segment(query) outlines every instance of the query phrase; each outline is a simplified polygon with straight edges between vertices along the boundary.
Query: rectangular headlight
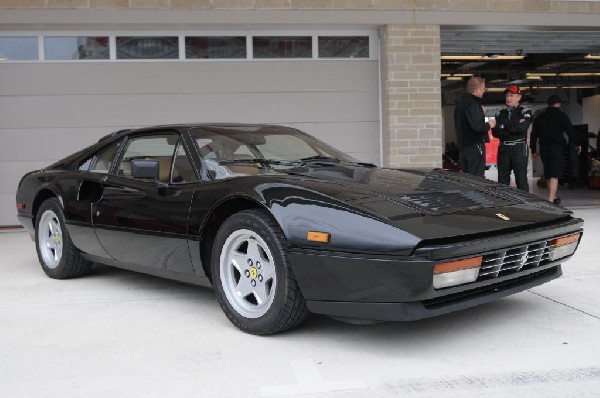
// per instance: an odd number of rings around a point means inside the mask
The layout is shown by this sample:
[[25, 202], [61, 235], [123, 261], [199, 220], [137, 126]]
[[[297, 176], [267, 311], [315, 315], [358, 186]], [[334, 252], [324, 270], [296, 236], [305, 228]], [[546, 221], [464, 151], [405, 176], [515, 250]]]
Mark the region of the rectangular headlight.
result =
[[572, 255], [575, 251], [577, 247], [581, 234], [577, 233], [568, 236], [557, 238], [551, 241], [552, 246], [554, 246], [551, 252], [549, 257], [551, 261], [553, 261]]
[[478, 276], [482, 261], [482, 255], [477, 257], [469, 258], [455, 261], [440, 263], [436, 264], [434, 268], [433, 285], [435, 289], [458, 285], [475, 281]]

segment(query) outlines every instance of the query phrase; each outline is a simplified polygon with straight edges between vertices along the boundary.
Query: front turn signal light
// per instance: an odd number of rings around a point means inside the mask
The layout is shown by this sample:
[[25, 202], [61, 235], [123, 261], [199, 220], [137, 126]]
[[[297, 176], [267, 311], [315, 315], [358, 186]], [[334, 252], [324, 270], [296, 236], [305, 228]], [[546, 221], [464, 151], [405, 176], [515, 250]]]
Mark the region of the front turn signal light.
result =
[[328, 233], [322, 232], [308, 231], [307, 236], [307, 240], [312, 242], [329, 243], [330, 241], [330, 234]]
[[579, 240], [581, 236], [581, 233], [577, 233], [570, 235], [566, 236], [557, 238], [552, 240], [551, 244], [553, 247], [550, 254], [550, 259], [553, 261], [572, 255], [575, 251], [577, 247]]
[[435, 265], [433, 274], [433, 285], [435, 289], [459, 285], [466, 283], [473, 282], [477, 279], [482, 262], [483, 257], [481, 256], [447, 262], [439, 263]]

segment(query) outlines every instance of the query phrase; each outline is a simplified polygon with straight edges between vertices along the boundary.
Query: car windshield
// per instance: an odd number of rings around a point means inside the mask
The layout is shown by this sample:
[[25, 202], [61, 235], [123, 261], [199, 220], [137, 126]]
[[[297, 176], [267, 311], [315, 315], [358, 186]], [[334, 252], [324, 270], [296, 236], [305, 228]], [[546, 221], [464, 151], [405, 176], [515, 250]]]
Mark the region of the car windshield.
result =
[[351, 162], [355, 163], [359, 161], [333, 148], [309, 135], [294, 129], [280, 126], [208, 126], [191, 130], [192, 137], [196, 140], [200, 154], [207, 163], [227, 164], [240, 163], [251, 163], [282, 168], [296, 167], [310, 161]]

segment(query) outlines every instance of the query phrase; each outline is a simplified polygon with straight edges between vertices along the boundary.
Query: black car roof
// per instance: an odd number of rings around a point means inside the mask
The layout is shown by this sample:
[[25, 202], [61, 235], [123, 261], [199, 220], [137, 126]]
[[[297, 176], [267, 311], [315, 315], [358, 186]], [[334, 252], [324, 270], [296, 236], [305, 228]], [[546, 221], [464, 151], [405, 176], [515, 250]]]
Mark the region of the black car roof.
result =
[[261, 128], [283, 128], [292, 130], [296, 130], [290, 127], [273, 124], [247, 123], [187, 123], [183, 124], [170, 124], [149, 126], [131, 129], [122, 129], [115, 131], [100, 138], [98, 142], [104, 141], [110, 138], [131, 133], [147, 131], [158, 129], [169, 129], [178, 130], [194, 128], [224, 128], [228, 127], [235, 128], [246, 128], [250, 127]]

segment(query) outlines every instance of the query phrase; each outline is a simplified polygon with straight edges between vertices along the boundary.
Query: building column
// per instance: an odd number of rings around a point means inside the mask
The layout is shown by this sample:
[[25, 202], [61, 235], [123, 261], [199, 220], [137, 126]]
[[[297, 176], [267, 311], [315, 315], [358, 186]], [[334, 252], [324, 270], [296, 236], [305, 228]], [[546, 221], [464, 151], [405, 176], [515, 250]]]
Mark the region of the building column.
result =
[[422, 168], [442, 167], [442, 130], [440, 36], [440, 25], [429, 25], [407, 24], [405, 25], [388, 25], [383, 28], [381, 36], [381, 66], [383, 145], [383, 161], [385, 167]]

